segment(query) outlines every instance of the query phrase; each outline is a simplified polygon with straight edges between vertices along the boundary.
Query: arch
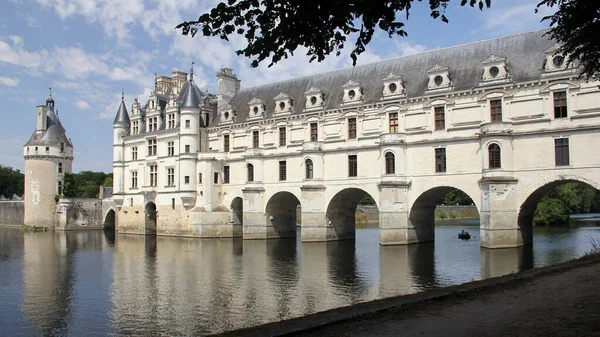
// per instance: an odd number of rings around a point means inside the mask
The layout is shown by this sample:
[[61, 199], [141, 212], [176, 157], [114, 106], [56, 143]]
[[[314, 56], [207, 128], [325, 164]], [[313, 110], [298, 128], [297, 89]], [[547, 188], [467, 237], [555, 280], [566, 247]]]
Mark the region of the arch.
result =
[[523, 244], [528, 245], [533, 243], [533, 221], [535, 212], [540, 201], [547, 193], [562, 185], [569, 183], [584, 183], [598, 190], [600, 186], [596, 183], [580, 177], [566, 176], [561, 175], [556, 177], [540, 186], [527, 195], [526, 199], [520, 205], [518, 212], [517, 224], [520, 231]]
[[106, 230], [115, 230], [116, 220], [116, 214], [114, 210], [110, 209], [106, 214], [104, 219], [103, 228]]
[[388, 174], [395, 174], [395, 156], [393, 152], [389, 151], [387, 151], [384, 156], [385, 158], [385, 173]]
[[501, 150], [500, 146], [496, 143], [492, 143], [488, 145], [488, 168], [491, 169], [497, 169], [501, 168]]
[[[335, 194], [327, 205], [326, 216], [327, 225], [333, 230], [336, 238], [339, 239], [350, 239], [355, 237], [356, 223], [356, 215], [357, 207], [365, 195], [369, 195], [374, 200], [375, 200], [369, 193], [362, 189], [351, 187], [342, 190]], [[377, 206], [376, 201], [374, 206]]]
[[272, 227], [277, 234], [278, 237], [288, 237], [296, 235], [296, 226], [299, 221], [297, 214], [300, 201], [293, 193], [285, 191], [280, 191], [270, 197], [266, 205], [265, 214], [267, 218], [267, 224]]
[[[414, 229], [419, 242], [434, 241], [435, 211], [436, 207], [441, 204], [442, 199], [449, 193], [457, 190], [467, 195], [476, 207], [475, 203], [470, 195], [462, 190], [451, 186], [438, 186], [430, 189], [424, 192], [416, 198], [410, 209], [409, 216], [409, 223]], [[478, 215], [479, 213], [479, 209], [477, 209]]]
[[148, 202], [144, 208], [144, 230], [146, 234], [156, 234], [157, 230], [157, 208], [155, 202]]
[[308, 179], [313, 179], [314, 175], [314, 164], [312, 160], [313, 159], [307, 158], [305, 160], [305, 178]]
[[232, 201], [230, 206], [231, 210], [232, 220], [234, 225], [243, 225], [243, 199], [240, 197], [235, 197]]
[[253, 164], [249, 163], [247, 163], [247, 181], [249, 182], [253, 182], [254, 180], [254, 168]]

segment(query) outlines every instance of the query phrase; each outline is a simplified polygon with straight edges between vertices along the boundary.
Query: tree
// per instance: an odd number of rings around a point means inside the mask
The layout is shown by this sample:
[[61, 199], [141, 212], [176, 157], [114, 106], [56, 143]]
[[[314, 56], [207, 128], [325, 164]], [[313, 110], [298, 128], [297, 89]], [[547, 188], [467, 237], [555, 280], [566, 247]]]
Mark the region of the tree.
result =
[[560, 46], [557, 52], [565, 55], [569, 55], [568, 63], [579, 63], [581, 72], [588, 78], [600, 72], [600, 31], [600, 1], [596, 0], [543, 0], [536, 6], [536, 13], [542, 6], [553, 7], [558, 6], [557, 11], [552, 15], [544, 17], [541, 21], [549, 21], [551, 28], [547, 35], [558, 42]]
[[[357, 56], [365, 51], [366, 45], [370, 42], [375, 31], [379, 29], [387, 33], [389, 37], [396, 35], [403, 37], [407, 35], [403, 23], [396, 18], [403, 12], [408, 20], [410, 10], [415, 0], [339, 0], [327, 1], [293, 0], [228, 0], [228, 3], [220, 3], [208, 13], [203, 14], [195, 21], [187, 21], [178, 25], [175, 29], [181, 29], [182, 34], [194, 36], [201, 29], [203, 36], [217, 36], [226, 41], [231, 34], [243, 35], [248, 43], [244, 49], [238, 50], [237, 54], [252, 58], [251, 66], [256, 67], [264, 60], [271, 57], [269, 67], [290, 55], [300, 46], [306, 47], [311, 60], [321, 61], [332, 52], [339, 56], [348, 36], [353, 33], [358, 33], [354, 48], [350, 55], [355, 66]], [[450, 0], [428, 0], [432, 18], [448, 22], [445, 12]], [[491, 5], [491, 0], [461, 0], [460, 5], [478, 6], [480, 10]]]
[[448, 193], [443, 197], [441, 202], [445, 205], [473, 205], [474, 203], [472, 199], [465, 193], [460, 190], [456, 189]]
[[543, 226], [548, 225], [555, 226], [568, 225], [569, 214], [596, 212], [600, 211], [600, 205], [597, 204], [600, 197], [600, 192], [591, 186], [583, 183], [568, 183], [559, 186], [545, 195], [538, 204], [534, 216], [534, 225], [539, 225]]
[[0, 165], [0, 194], [7, 198], [11, 198], [14, 193], [19, 196], [23, 196], [24, 188], [24, 175], [19, 171], [21, 170], [11, 168], [11, 167]]

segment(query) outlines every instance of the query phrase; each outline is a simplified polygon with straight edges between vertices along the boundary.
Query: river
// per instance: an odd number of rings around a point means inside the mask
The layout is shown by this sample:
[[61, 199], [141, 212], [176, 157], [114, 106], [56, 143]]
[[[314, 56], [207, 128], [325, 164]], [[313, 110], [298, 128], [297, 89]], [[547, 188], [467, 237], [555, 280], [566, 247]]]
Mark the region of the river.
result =
[[[405, 294], [497, 276], [574, 259], [592, 250], [591, 238], [600, 241], [600, 219], [574, 219], [572, 227], [565, 229], [535, 228], [533, 246], [512, 249], [488, 250], [479, 248], [478, 220], [445, 220], [436, 223], [435, 242], [406, 246], [379, 246], [377, 227], [357, 228], [356, 240], [325, 243], [302, 243], [295, 239], [267, 240], [198, 239], [125, 235], [99, 231], [31, 233], [9, 228], [0, 228], [0, 336], [32, 335], [101, 336], [109, 334], [162, 335], [202, 335], [295, 317], [379, 298]], [[474, 236], [468, 241], [457, 240], [457, 233], [464, 228]]]

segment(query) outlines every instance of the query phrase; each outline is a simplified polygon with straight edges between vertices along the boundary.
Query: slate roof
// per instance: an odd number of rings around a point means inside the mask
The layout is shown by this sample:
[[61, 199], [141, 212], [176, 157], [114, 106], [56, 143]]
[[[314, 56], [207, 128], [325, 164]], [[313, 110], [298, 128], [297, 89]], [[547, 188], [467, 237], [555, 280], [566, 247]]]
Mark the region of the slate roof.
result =
[[199, 108], [203, 101], [203, 97], [205, 96], [198, 87], [194, 84], [192, 80], [187, 80], [184, 84], [181, 89], [179, 95], [177, 99], [180, 107], [185, 108]]
[[31, 137], [25, 146], [53, 146], [58, 145], [61, 141], [67, 146], [73, 147], [71, 142], [66, 135], [66, 131], [52, 109], [47, 109], [47, 127], [46, 131], [40, 132], [34, 131]]
[[129, 127], [130, 125], [130, 119], [124, 102], [124, 98], [122, 98], [117, 114], [114, 120], [113, 125], [124, 125]]
[[[434, 50], [412, 55], [399, 57], [359, 66], [337, 70], [239, 90], [229, 103], [233, 106], [237, 113], [235, 124], [247, 121], [249, 111], [248, 102], [255, 98], [263, 100], [267, 105], [266, 119], [271, 116], [275, 108], [274, 98], [281, 93], [291, 96], [294, 101], [292, 114], [300, 114], [305, 106], [305, 92], [315, 86], [325, 94], [324, 109], [335, 109], [341, 105], [343, 96], [343, 85], [351, 80], [359, 83], [364, 90], [364, 103], [378, 102], [382, 98], [383, 84], [382, 79], [392, 73], [403, 76], [408, 97], [417, 97], [426, 94], [428, 79], [427, 71], [436, 65], [448, 67], [455, 91], [468, 90], [478, 86], [482, 78], [484, 61], [492, 55], [506, 57], [507, 70], [512, 80], [518, 82], [538, 79], [544, 70], [545, 51], [556, 43], [543, 36], [548, 30], [541, 30], [531, 32]], [[220, 120], [216, 117], [212, 124], [216, 125]]]

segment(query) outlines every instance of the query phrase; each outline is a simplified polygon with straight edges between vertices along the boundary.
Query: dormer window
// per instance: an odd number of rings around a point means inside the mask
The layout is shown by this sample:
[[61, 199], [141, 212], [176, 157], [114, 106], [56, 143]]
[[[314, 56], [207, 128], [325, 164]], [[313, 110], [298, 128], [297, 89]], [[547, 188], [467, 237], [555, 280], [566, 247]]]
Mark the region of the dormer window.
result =
[[550, 48], [545, 51], [546, 56], [545, 59], [545, 64], [544, 68], [547, 73], [553, 73], [562, 71], [567, 72], [571, 71], [572, 67], [568, 66], [569, 60], [568, 56], [558, 53], [560, 45], [556, 44]]
[[310, 99], [310, 103], [313, 105], [315, 105], [317, 102], [317, 98], [316, 96], [312, 96]]
[[509, 80], [509, 75], [506, 69], [506, 58], [504, 57], [494, 55], [490, 55], [489, 57], [482, 61], [483, 68], [483, 72], [481, 80], [480, 85], [484, 85], [488, 84], [493, 83], [505, 82]]
[[226, 104], [220, 109], [222, 110], [221, 117], [221, 122], [224, 123], [233, 122], [233, 121], [235, 117], [235, 113], [232, 106], [230, 104]]
[[255, 118], [262, 117], [265, 115], [266, 111], [266, 106], [262, 100], [257, 98], [253, 98], [248, 104], [250, 108], [249, 118]]
[[436, 65], [428, 70], [427, 73], [429, 78], [428, 87], [428, 91], [451, 90], [452, 88], [452, 84], [449, 69], [450, 68], [442, 66]]
[[382, 99], [395, 98], [399, 97], [404, 95], [405, 89], [404, 82], [402, 76], [394, 74], [395, 73], [391, 73], [382, 79], [383, 83], [383, 95]]
[[275, 97], [275, 112], [279, 114], [284, 113], [292, 112], [293, 102], [290, 96], [284, 93], [281, 93]]
[[306, 100], [305, 107], [306, 110], [310, 110], [315, 109], [322, 108], [324, 104], [324, 93], [319, 89], [315, 87], [311, 87], [308, 91], [305, 92], [305, 96]]
[[397, 89], [397, 85], [394, 83], [392, 83], [388, 85], [388, 91], [391, 93], [395, 93]]
[[552, 58], [552, 62], [555, 68], [561, 68], [564, 64], [565, 58], [561, 55], [556, 55]]
[[343, 86], [344, 94], [343, 99], [343, 103], [347, 104], [348, 103], [354, 103], [361, 102], [363, 98], [363, 90], [360, 85], [360, 84], [351, 80], [350, 80]]

